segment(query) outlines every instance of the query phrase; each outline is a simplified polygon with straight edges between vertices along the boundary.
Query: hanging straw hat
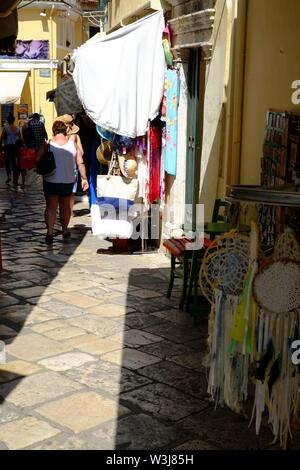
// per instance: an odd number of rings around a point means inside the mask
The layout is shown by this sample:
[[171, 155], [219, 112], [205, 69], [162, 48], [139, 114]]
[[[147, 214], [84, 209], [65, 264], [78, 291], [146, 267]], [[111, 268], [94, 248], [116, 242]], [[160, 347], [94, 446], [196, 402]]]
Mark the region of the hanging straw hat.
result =
[[79, 127], [75, 124], [74, 125], [74, 120], [72, 116], [68, 114], [64, 114], [64, 115], [59, 116], [53, 121], [62, 121], [67, 127], [67, 134], [70, 135], [75, 134], [79, 131]]
[[104, 165], [108, 165], [112, 157], [113, 150], [112, 145], [113, 144], [109, 141], [102, 141], [102, 142], [97, 149], [96, 154], [97, 158], [100, 163]]
[[121, 172], [125, 177], [132, 178], [136, 178], [137, 176], [137, 162], [135, 156], [134, 156], [130, 154], [126, 154], [126, 156], [122, 155], [119, 155], [118, 158], [119, 165]]

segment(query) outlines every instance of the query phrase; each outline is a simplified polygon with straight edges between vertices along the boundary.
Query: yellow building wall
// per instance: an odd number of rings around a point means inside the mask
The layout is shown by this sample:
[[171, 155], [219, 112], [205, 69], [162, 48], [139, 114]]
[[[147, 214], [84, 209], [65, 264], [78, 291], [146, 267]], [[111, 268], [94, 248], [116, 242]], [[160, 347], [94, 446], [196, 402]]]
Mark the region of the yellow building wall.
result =
[[245, 80], [242, 147], [241, 158], [241, 184], [260, 184], [260, 159], [262, 155], [262, 150], [264, 135], [265, 118], [267, 110], [271, 108], [289, 111], [300, 112], [300, 106], [293, 105], [291, 98], [292, 92], [291, 85], [293, 81], [300, 79], [300, 56], [299, 52], [300, 36], [299, 20], [300, 16], [300, 0], [249, 0], [248, 5], [247, 38], [246, 55]]
[[232, 5], [232, 0], [227, 0], [225, 8], [223, 1], [217, 0], [215, 8], [216, 12], [212, 41], [213, 47], [211, 58], [206, 64], [206, 73], [204, 97], [204, 109], [203, 118], [200, 111], [200, 119], [203, 119], [203, 133], [202, 148], [200, 168], [200, 203], [204, 204], [205, 220], [210, 220], [212, 214], [214, 202], [223, 188], [223, 183], [226, 178], [225, 137], [227, 126], [228, 102], [229, 100], [228, 95], [231, 77], [230, 78], [230, 71], [231, 36], [234, 23], [234, 15]]
[[108, 10], [109, 22], [108, 29], [113, 28], [120, 23], [122, 19], [131, 14], [140, 8], [144, 6], [148, 7], [148, 3], [150, 8], [159, 10], [165, 8], [171, 8], [167, 1], [163, 0], [153, 0], [149, 1], [143, 0], [113, 0], [109, 3]]
[[[18, 39], [25, 40], [49, 40], [49, 58], [54, 60], [59, 59], [63, 59], [67, 53], [73, 50], [66, 47], [61, 47], [58, 43], [59, 16], [60, 12], [47, 10], [47, 17], [40, 17], [40, 10], [27, 8], [19, 10], [19, 28]], [[48, 69], [50, 76], [46, 77], [41, 76], [43, 69], [32, 69], [25, 83], [21, 98], [21, 103], [28, 104], [29, 109], [29, 113], [37, 112], [42, 113], [45, 119], [45, 126], [50, 137], [52, 123], [56, 115], [56, 111], [54, 103], [47, 101], [46, 96], [47, 92], [57, 87], [60, 79], [58, 70], [54, 69]], [[75, 47], [82, 45], [82, 18], [78, 17], [74, 23], [75, 27]], [[15, 114], [17, 119], [17, 108], [15, 105]]]
[[18, 17], [19, 15], [19, 26], [18, 39], [25, 40], [49, 40], [50, 59], [56, 59], [56, 29], [52, 23], [53, 19], [48, 16], [46, 17], [40, 17], [40, 9], [24, 9], [19, 10]]

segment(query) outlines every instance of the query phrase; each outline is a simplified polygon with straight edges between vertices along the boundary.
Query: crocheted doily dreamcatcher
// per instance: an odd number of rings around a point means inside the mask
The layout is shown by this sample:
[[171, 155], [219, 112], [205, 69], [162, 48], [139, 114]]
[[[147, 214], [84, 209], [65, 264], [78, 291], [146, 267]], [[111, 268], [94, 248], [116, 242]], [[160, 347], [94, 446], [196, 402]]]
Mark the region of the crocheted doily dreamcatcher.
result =
[[257, 435], [260, 429], [262, 417], [267, 405], [269, 416], [269, 422], [272, 426], [273, 432], [275, 437], [274, 441], [279, 439], [282, 446], [286, 448], [288, 438], [291, 434], [291, 418], [297, 414], [299, 395], [299, 384], [297, 367], [292, 363], [292, 352], [291, 345], [295, 339], [299, 339], [300, 301], [300, 265], [297, 261], [299, 256], [299, 247], [295, 238], [291, 233], [285, 233], [279, 237], [274, 249], [273, 261], [266, 265], [256, 274], [253, 284], [253, 295], [260, 309], [257, 338], [257, 353], [258, 357], [256, 373], [256, 383], [255, 400], [252, 419], [255, 417]]
[[271, 313], [284, 313], [292, 311], [300, 307], [300, 265], [294, 261], [284, 260], [279, 260], [268, 265], [255, 277], [253, 289], [254, 296], [260, 308]]
[[287, 259], [296, 261], [300, 263], [300, 247], [296, 238], [291, 232], [285, 232], [279, 236], [276, 242], [273, 258], [275, 262], [281, 259]]

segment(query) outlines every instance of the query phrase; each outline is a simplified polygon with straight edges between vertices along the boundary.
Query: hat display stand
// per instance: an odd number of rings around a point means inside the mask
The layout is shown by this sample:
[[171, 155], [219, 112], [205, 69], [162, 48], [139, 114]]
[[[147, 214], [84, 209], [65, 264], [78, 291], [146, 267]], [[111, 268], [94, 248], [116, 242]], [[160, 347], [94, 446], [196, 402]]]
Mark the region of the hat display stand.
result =
[[269, 420], [274, 436], [274, 444], [277, 440], [283, 448], [287, 448], [288, 440], [292, 436], [291, 429], [291, 421], [297, 414], [299, 399], [299, 379], [297, 366], [292, 363], [292, 351], [291, 346], [294, 340], [299, 339], [300, 303], [300, 280], [299, 245], [293, 234], [288, 232], [279, 236], [276, 242], [272, 259], [257, 272], [253, 284], [253, 294], [260, 311], [258, 329], [258, 340], [255, 398], [251, 422], [255, 419], [256, 434], [260, 431], [263, 413], [268, 410]]

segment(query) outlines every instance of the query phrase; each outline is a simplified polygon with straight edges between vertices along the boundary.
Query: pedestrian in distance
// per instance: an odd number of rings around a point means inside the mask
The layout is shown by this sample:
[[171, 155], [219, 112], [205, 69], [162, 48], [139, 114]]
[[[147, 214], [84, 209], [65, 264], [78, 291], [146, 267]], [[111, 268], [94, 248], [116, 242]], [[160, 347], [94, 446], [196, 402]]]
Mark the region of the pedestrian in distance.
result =
[[[43, 176], [43, 186], [46, 203], [45, 216], [45, 220], [47, 228], [47, 234], [45, 240], [46, 244], [53, 244], [53, 232], [56, 219], [58, 205], [60, 210], [60, 220], [62, 227], [62, 233], [63, 239], [67, 239], [71, 236], [68, 227], [71, 215], [71, 200], [75, 177], [75, 164], [77, 163], [82, 182], [83, 191], [86, 191], [89, 187], [81, 152], [78, 146], [73, 140], [68, 138], [66, 124], [62, 121], [55, 120], [53, 124], [52, 129], [53, 136], [49, 143], [49, 150], [52, 151], [55, 159], [56, 169], [49, 175]], [[48, 148], [48, 144], [44, 141], [37, 154], [37, 163]]]
[[11, 113], [7, 118], [7, 123], [4, 127], [0, 139], [0, 147], [4, 144], [5, 166], [7, 175], [6, 184], [10, 183], [11, 179], [11, 176], [13, 176], [13, 183], [16, 189], [18, 185], [19, 170], [18, 169], [18, 147], [20, 140], [20, 131], [19, 127], [15, 126], [15, 118]]
[[43, 143], [48, 140], [48, 136], [43, 122], [41, 122], [39, 113], [34, 113], [29, 121], [28, 120], [27, 128], [24, 128], [23, 132], [26, 133], [27, 145], [30, 148], [34, 148], [38, 151]]

